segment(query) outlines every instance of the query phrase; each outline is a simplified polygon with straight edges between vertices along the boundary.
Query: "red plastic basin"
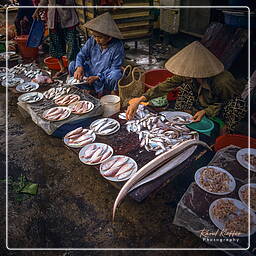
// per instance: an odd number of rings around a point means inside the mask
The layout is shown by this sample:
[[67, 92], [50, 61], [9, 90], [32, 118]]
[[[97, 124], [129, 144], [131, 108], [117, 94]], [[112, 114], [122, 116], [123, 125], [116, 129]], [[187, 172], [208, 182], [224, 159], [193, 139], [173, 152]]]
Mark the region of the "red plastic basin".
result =
[[[47, 67], [52, 70], [58, 70], [56, 71], [60, 70], [60, 66], [58, 62], [58, 59], [53, 57], [48, 57], [44, 59], [44, 62]], [[66, 56], [63, 56], [62, 58], [64, 66], [65, 67], [69, 66], [68, 65], [68, 60]]]

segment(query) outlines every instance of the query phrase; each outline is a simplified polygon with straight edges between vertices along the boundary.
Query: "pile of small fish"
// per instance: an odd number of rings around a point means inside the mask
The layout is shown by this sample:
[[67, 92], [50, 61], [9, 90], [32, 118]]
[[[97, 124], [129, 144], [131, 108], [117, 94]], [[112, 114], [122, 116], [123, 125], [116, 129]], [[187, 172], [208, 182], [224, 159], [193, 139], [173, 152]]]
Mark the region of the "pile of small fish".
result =
[[186, 140], [192, 139], [197, 136], [197, 132], [192, 131], [183, 124], [189, 121], [180, 117], [175, 117], [176, 123], [175, 121], [171, 122], [166, 120], [164, 116], [151, 113], [147, 111], [143, 111], [142, 107], [139, 108], [136, 114], [137, 119], [131, 120], [126, 123], [128, 133], [129, 132], [135, 132], [139, 135], [140, 145], [141, 147], [145, 147], [146, 151], [155, 151], [155, 155], [158, 155], [164, 152], [178, 144]]
[[101, 172], [104, 177], [119, 180], [124, 180], [130, 177], [131, 174], [137, 170], [137, 165], [135, 161], [129, 157], [120, 155], [116, 156], [113, 156], [109, 159], [103, 163], [101, 164], [100, 169]]
[[90, 111], [94, 108], [94, 104], [88, 101], [79, 101], [75, 103], [74, 104], [71, 109], [72, 112], [76, 114], [82, 114], [86, 113]]
[[8, 82], [7, 84], [7, 80], [3, 80], [2, 83], [2, 85], [6, 87], [6, 86], [9, 87], [14, 87], [18, 85], [19, 84], [24, 83], [24, 80], [20, 78], [10, 78], [9, 77]]
[[18, 99], [20, 101], [22, 101], [28, 103], [32, 103], [40, 101], [43, 97], [44, 96], [40, 93], [36, 92], [32, 93], [29, 93], [21, 95]]
[[50, 99], [54, 100], [62, 96], [63, 95], [68, 94], [70, 92], [71, 88], [69, 87], [55, 87], [57, 88], [52, 88], [47, 91], [46, 90], [43, 94], [46, 99]]
[[[0, 75], [0, 80], [1, 82], [5, 80], [6, 80], [6, 72], [1, 72]], [[8, 82], [9, 80], [14, 78], [14, 75], [10, 73], [8, 73]], [[5, 84], [1, 84], [4, 85], [5, 87]]]
[[65, 119], [69, 116], [71, 112], [68, 108], [64, 107], [55, 107], [45, 111], [43, 114], [43, 118], [50, 121], [59, 121]]
[[83, 84], [87, 83], [87, 77], [83, 77], [83, 78], [79, 80], [80, 79], [76, 79], [73, 77], [69, 77], [71, 78], [67, 79], [66, 83], [69, 85]]
[[31, 79], [36, 77], [36, 75], [42, 75], [43, 73], [41, 69], [35, 64], [33, 63], [29, 63], [31, 64], [19, 64], [15, 66], [10, 69], [10, 72], [16, 75], [18, 75], [22, 74], [26, 77]]
[[90, 125], [90, 129], [93, 130], [94, 130], [95, 133], [99, 135], [109, 135], [114, 133], [118, 131], [120, 127], [120, 126], [119, 122], [113, 119], [109, 118], [104, 118], [95, 121]]
[[82, 127], [80, 127], [72, 131], [65, 135], [64, 140], [65, 144], [72, 147], [82, 147], [93, 142], [94, 141], [96, 137], [93, 131], [91, 130], [85, 129]]
[[16, 88], [17, 91], [22, 92], [27, 92], [36, 90], [39, 86], [38, 84], [31, 82], [24, 82], [26, 83], [19, 84]]
[[78, 95], [72, 94], [68, 94], [70, 95], [65, 95], [60, 97], [55, 100], [55, 104], [62, 106], [67, 106], [72, 103], [76, 102], [80, 100], [80, 96]]
[[82, 162], [86, 164], [93, 165], [99, 164], [111, 157], [113, 153], [113, 150], [109, 145], [100, 143], [93, 143], [82, 148], [79, 153], [79, 158]]

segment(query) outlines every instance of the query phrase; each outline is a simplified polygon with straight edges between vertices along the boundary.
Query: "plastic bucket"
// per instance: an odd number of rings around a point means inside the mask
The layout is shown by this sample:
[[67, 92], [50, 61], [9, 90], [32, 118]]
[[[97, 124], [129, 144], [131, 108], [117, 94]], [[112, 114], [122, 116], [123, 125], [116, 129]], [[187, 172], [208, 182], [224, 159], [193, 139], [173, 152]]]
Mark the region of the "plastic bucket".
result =
[[225, 147], [230, 145], [234, 145], [243, 148], [248, 148], [248, 143], [249, 137], [250, 139], [250, 147], [252, 148], [256, 148], [256, 139], [243, 135], [235, 134], [227, 134], [217, 137], [214, 147], [214, 150], [217, 151]]
[[[52, 70], [56, 70], [56, 71], [60, 70], [60, 66], [58, 62], [58, 59], [53, 57], [48, 57], [44, 59], [44, 62], [47, 67]], [[65, 67], [69, 66], [68, 65], [68, 60], [66, 56], [63, 56], [62, 58], [64, 66]]]
[[205, 134], [210, 136], [211, 134], [211, 132], [214, 128], [214, 124], [211, 120], [204, 116], [200, 122], [193, 122], [187, 125], [188, 127], [197, 131]]
[[18, 48], [20, 53], [23, 58], [30, 58], [35, 59], [37, 58], [39, 49], [38, 48], [34, 48], [28, 47], [26, 46], [28, 38], [28, 35], [26, 35], [16, 36], [15, 41], [17, 42]]
[[120, 111], [120, 97], [115, 95], [104, 95], [100, 100], [101, 103], [103, 107], [103, 116], [106, 117], [112, 116], [114, 114]]
[[[148, 71], [143, 74], [142, 75], [141, 80], [142, 82], [145, 86], [145, 91], [146, 91], [151, 88], [156, 86], [158, 84], [165, 81], [168, 78], [173, 76], [173, 74], [169, 71], [166, 69], [154, 69]], [[174, 89], [173, 91], [168, 93], [167, 98], [167, 99], [171, 101], [176, 99], [178, 94], [179, 89]]]

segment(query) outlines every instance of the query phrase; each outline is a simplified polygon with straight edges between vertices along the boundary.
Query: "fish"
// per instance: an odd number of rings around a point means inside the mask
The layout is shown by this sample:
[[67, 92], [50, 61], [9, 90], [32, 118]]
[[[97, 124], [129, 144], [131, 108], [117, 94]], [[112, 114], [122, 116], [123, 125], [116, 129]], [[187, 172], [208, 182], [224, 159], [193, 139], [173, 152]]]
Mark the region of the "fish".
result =
[[108, 151], [104, 153], [101, 158], [100, 161], [103, 161], [107, 159], [112, 153], [110, 150], [106, 150]]
[[135, 167], [134, 163], [127, 163], [123, 165], [115, 175], [115, 177], [117, 177], [125, 173], [126, 172], [133, 170], [134, 166]]
[[102, 147], [98, 147], [97, 149], [91, 157], [89, 161], [91, 163], [95, 163], [99, 162], [102, 156], [103, 147], [102, 149]]
[[115, 214], [116, 210], [118, 206], [122, 201], [125, 197], [130, 189], [143, 178], [145, 177], [161, 166], [186, 150], [192, 146], [197, 145], [201, 145], [205, 147], [210, 150], [212, 149], [204, 142], [197, 140], [190, 140], [182, 142], [179, 146], [178, 146], [161, 154], [151, 161], [144, 166], [127, 181], [120, 191], [114, 203], [113, 209], [113, 213], [112, 218], [114, 222]]
[[83, 154], [82, 158], [86, 158], [87, 160], [87, 158], [91, 158], [94, 153], [95, 153], [98, 148], [94, 143], [93, 145], [89, 146], [84, 153], [84, 156]]
[[118, 161], [118, 157], [117, 157], [113, 159], [110, 159], [104, 163], [101, 167], [103, 172], [107, 170], [112, 167], [115, 162]]
[[68, 133], [68, 137], [67, 135], [64, 137], [70, 138], [70, 136], [74, 135], [79, 134], [83, 131], [83, 127], [78, 127], [78, 128]]
[[129, 159], [126, 157], [119, 157], [117, 161], [115, 161], [115, 162], [106, 172], [105, 171], [103, 175], [107, 177], [112, 177], [120, 170], [121, 166], [123, 166]]

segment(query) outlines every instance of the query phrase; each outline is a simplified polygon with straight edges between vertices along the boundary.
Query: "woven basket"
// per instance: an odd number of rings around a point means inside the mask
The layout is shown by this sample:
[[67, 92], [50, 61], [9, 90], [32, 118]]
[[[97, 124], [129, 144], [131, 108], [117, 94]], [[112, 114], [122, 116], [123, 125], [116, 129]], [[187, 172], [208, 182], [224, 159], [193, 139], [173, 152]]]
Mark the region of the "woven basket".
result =
[[132, 68], [129, 64], [124, 70], [123, 77], [119, 80], [118, 85], [119, 91], [119, 95], [121, 102], [121, 106], [125, 108], [128, 104], [129, 100], [136, 97], [140, 97], [144, 92], [145, 88], [144, 83], [142, 83], [141, 78], [143, 71], [140, 69], [136, 67], [132, 69]]

